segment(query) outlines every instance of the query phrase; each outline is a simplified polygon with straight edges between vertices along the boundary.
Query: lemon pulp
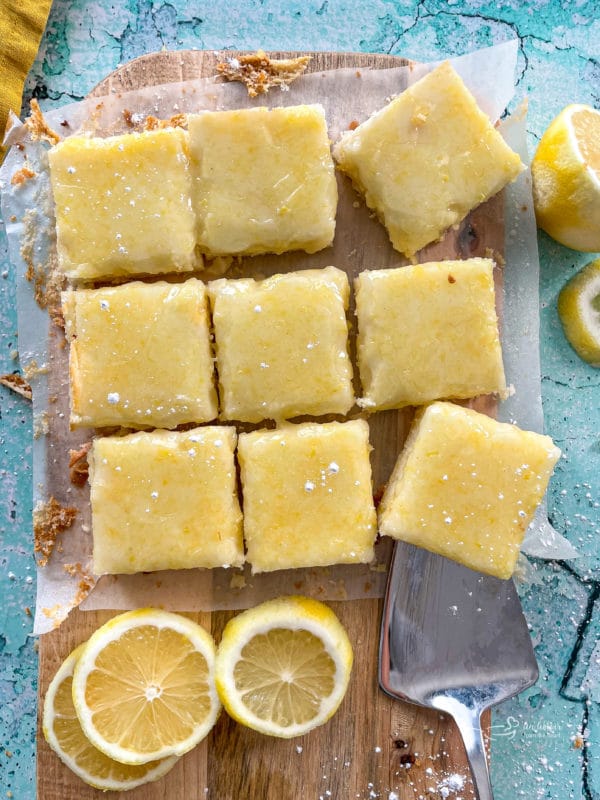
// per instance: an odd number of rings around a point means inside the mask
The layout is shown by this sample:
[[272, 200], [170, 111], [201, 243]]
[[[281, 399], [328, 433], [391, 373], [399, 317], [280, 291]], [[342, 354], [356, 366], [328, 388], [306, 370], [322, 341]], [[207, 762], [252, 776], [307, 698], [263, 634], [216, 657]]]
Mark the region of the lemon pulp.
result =
[[272, 721], [279, 726], [286, 727], [290, 725], [307, 723], [319, 714], [322, 698], [330, 695], [334, 689], [336, 667], [332, 658], [323, 648], [323, 643], [313, 634], [305, 630], [294, 631], [283, 628], [276, 628], [266, 633], [255, 636], [242, 650], [241, 658], [235, 666], [234, 673], [235, 684], [246, 706], [259, 718]]
[[543, 135], [532, 162], [533, 194], [537, 224], [557, 241], [575, 250], [591, 252], [600, 250], [600, 112], [589, 106], [581, 105], [569, 105], [553, 121]]
[[600, 113], [591, 113], [586, 108], [573, 113], [571, 119], [573, 127], [582, 157], [586, 166], [593, 170], [600, 181]]
[[600, 368], [600, 259], [596, 259], [588, 264], [567, 282], [559, 294], [558, 303], [558, 311], [565, 334], [570, 344], [580, 357], [592, 366]]

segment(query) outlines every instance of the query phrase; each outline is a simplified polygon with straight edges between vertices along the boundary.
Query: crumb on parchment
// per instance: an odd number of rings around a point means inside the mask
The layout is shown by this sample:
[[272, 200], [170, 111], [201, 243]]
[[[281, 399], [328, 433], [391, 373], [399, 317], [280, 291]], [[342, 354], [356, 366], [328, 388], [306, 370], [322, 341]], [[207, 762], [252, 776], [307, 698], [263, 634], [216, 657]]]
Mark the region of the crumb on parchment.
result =
[[187, 114], [181, 113], [177, 113], [166, 119], [162, 119], [152, 115], [145, 115], [139, 112], [133, 112], [129, 109], [124, 109], [122, 112], [123, 119], [127, 128], [134, 132], [161, 130], [168, 128], [178, 128], [187, 129]]
[[291, 59], [272, 59], [262, 50], [258, 50], [257, 53], [229, 58], [217, 64], [217, 73], [227, 80], [242, 82], [246, 87], [250, 97], [255, 97], [259, 94], [266, 93], [273, 87], [278, 86], [282, 89], [287, 89], [290, 84], [304, 73], [311, 58], [310, 56], [302, 56]]
[[492, 248], [486, 247], [484, 255], [485, 257], [490, 259], [495, 262], [496, 265], [501, 267], [505, 266], [506, 262], [502, 254]]
[[149, 114], [145, 119], [144, 128], [145, 131], [150, 131], [160, 129], [179, 127], [180, 128], [187, 128], [187, 114], [177, 114], [167, 119], [160, 119]]
[[55, 631], [60, 625], [66, 618], [70, 609], [69, 607], [66, 607], [59, 603], [57, 603], [50, 607], [42, 607], [41, 611], [47, 619], [52, 620], [52, 627]]
[[28, 400], [32, 400], [32, 390], [30, 385], [24, 377], [17, 373], [8, 373], [0, 376], [0, 384], [10, 389]]
[[81, 563], [78, 562], [74, 563], [69, 563], [64, 565], [64, 571], [72, 577], [79, 578], [78, 590], [73, 602], [74, 606], [78, 606], [88, 595], [95, 585], [95, 580], [93, 576], [82, 567]]
[[202, 271], [204, 280], [221, 277], [230, 270], [231, 266], [236, 262], [240, 263], [241, 259], [231, 256], [217, 256], [212, 258], [205, 258], [204, 264], [204, 268]]
[[34, 97], [30, 102], [30, 116], [26, 119], [24, 123], [28, 130], [33, 141], [46, 141], [51, 145], [55, 145], [60, 141], [61, 137], [53, 130], [47, 124], [38, 102]]
[[34, 542], [34, 553], [39, 553], [38, 562], [39, 566], [46, 566], [55, 546], [58, 535], [69, 528], [73, 523], [77, 513], [77, 508], [61, 505], [52, 495], [45, 503], [41, 503], [34, 509], [33, 518]]
[[48, 410], [44, 410], [34, 417], [33, 424], [33, 436], [34, 440], [39, 439], [40, 437], [48, 434], [50, 429], [50, 419]]
[[78, 486], [83, 486], [87, 482], [89, 471], [89, 465], [87, 456], [93, 442], [89, 441], [83, 444], [79, 449], [69, 449], [69, 474], [71, 483]]
[[47, 276], [45, 268], [41, 263], [37, 265], [29, 264], [25, 274], [26, 280], [33, 284], [34, 290], [34, 296], [36, 301], [40, 308], [44, 309], [47, 307], [46, 294], [46, 284]]
[[11, 180], [11, 185], [15, 186], [19, 186], [23, 184], [28, 180], [36, 176], [36, 172], [25, 166], [13, 173]]
[[245, 588], [247, 584], [245, 578], [243, 574], [236, 573], [232, 575], [230, 581], [230, 585], [229, 583], [231, 589], [240, 589]]
[[23, 373], [25, 378], [29, 383], [31, 379], [39, 375], [47, 374], [49, 372], [49, 368], [47, 364], [38, 365], [37, 359], [32, 359], [23, 366]]
[[25, 279], [33, 284], [34, 297], [39, 307], [43, 310], [47, 309], [51, 320], [55, 325], [64, 328], [64, 321], [61, 305], [61, 292], [65, 287], [66, 279], [58, 267], [58, 260], [56, 252], [51, 252], [44, 264], [34, 262], [36, 236], [38, 221], [35, 211], [28, 210], [23, 217], [23, 230], [21, 241], [20, 255], [26, 265]]

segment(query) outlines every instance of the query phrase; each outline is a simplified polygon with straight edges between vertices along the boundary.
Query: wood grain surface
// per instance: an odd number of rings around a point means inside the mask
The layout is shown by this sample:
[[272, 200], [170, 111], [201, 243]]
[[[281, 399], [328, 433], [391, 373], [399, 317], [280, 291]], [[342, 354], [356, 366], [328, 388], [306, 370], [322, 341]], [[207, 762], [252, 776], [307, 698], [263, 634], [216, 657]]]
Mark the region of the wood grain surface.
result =
[[[130, 800], [239, 800], [299, 800], [305, 798], [344, 800], [352, 798], [389, 798], [392, 791], [402, 800], [446, 796], [439, 790], [448, 774], [469, 775], [464, 751], [453, 722], [439, 713], [389, 699], [378, 687], [377, 668], [381, 600], [359, 600], [329, 603], [347, 629], [355, 651], [355, 665], [348, 692], [337, 714], [326, 725], [298, 739], [280, 740], [260, 735], [233, 722], [224, 712], [208, 738], [180, 760], [165, 778], [127, 793]], [[158, 84], [212, 75], [222, 54], [198, 51], [152, 53], [130, 62], [106, 78], [91, 94], [98, 96]], [[449, 232], [443, 241], [419, 253], [421, 261], [503, 253], [502, 198], [498, 196], [474, 211], [457, 230]], [[40, 711], [48, 684], [65, 656], [115, 612], [74, 611], [58, 629], [41, 637], [39, 651], [39, 687]], [[72, 774], [49, 749], [39, 728], [38, 735], [37, 800], [87, 800], [114, 795], [91, 789]], [[315, 53], [308, 69], [314, 71], [343, 67], [383, 68], [408, 63], [400, 59], [383, 55]], [[379, 425], [375, 452], [406, 429], [407, 412], [386, 412], [384, 425]], [[219, 640], [223, 627], [234, 612], [188, 613]], [[475, 407], [493, 414], [495, 401], [482, 397]], [[466, 800], [474, 795], [468, 778], [459, 795]]]

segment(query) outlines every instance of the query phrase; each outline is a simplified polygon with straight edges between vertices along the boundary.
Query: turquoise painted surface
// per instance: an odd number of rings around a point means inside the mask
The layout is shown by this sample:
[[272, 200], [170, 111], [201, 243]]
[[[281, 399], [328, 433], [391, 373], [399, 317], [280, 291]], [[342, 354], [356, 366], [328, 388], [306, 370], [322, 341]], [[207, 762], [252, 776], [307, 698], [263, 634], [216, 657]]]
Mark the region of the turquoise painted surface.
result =
[[[600, 106], [600, 23], [595, 0], [567, 3], [551, 0], [490, 2], [387, 0], [313, 0], [279, 2], [240, 0], [235, 4], [136, 0], [56, 0], [39, 53], [26, 85], [25, 98], [38, 97], [45, 109], [81, 98], [115, 66], [143, 53], [164, 48], [309, 49], [387, 52], [424, 60], [457, 54], [515, 37], [520, 41], [518, 95], [530, 94], [529, 130], [531, 149], [551, 119], [568, 102], [578, 101]], [[549, 516], [558, 530], [565, 532], [584, 554], [569, 564], [538, 564], [535, 583], [521, 592], [542, 672], [538, 685], [517, 700], [507, 703], [495, 714], [493, 731], [494, 783], [498, 800], [522, 797], [556, 800], [600, 798], [600, 651], [595, 647], [600, 633], [600, 428], [599, 372], [581, 364], [564, 340], [556, 312], [556, 297], [565, 280], [591, 258], [562, 248], [541, 234], [541, 275], [543, 397], [547, 429], [564, 452], [549, 492]], [[31, 413], [27, 402], [0, 387], [0, 785], [8, 797], [34, 799], [36, 655], [27, 608], [33, 607], [35, 579], [31, 551], [31, 486], [30, 467]], [[3, 231], [0, 227], [0, 373], [18, 369], [14, 288]]]

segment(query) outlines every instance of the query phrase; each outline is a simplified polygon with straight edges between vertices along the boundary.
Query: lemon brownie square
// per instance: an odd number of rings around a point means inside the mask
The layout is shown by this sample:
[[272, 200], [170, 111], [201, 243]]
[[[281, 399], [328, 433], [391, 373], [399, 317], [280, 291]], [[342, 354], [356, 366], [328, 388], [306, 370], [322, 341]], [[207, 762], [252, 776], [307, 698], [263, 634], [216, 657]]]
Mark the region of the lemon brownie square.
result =
[[66, 333], [70, 344], [69, 365], [72, 427], [88, 426], [173, 427], [185, 423], [210, 421], [217, 417], [217, 403], [208, 319], [208, 303], [204, 284], [199, 279], [192, 278], [180, 284], [161, 281], [153, 283], [133, 282], [114, 287], [65, 291], [61, 297]]
[[211, 303], [220, 393], [221, 418], [255, 423], [267, 418], [285, 419], [304, 414], [316, 416], [332, 413], [344, 414], [353, 406], [352, 368], [347, 349], [348, 327], [345, 313], [349, 298], [349, 282], [345, 273], [333, 266], [318, 270], [308, 270], [276, 275], [262, 281], [218, 279], [207, 284]]
[[334, 148], [334, 155], [342, 171], [348, 174], [358, 190], [364, 193], [367, 205], [375, 210], [388, 231], [393, 247], [410, 258], [425, 245], [439, 239], [449, 227], [460, 222], [469, 211], [498, 192], [524, 169], [519, 156], [510, 149], [449, 63], [445, 62], [406, 90], [382, 109], [353, 130], [345, 133]]
[[346, 422], [286, 424], [275, 430], [261, 430], [240, 434], [238, 448], [244, 507], [244, 532], [248, 559], [254, 573], [290, 568], [368, 562], [373, 558], [373, 546], [376, 530], [376, 518], [372, 494], [368, 424], [363, 419]]
[[49, 151], [50, 176], [56, 211], [57, 245], [59, 266], [72, 281], [91, 281], [110, 277], [188, 271], [195, 267], [195, 217], [191, 203], [192, 180], [189, 162], [188, 133], [180, 129], [166, 129], [101, 138], [74, 136], [66, 139]]
[[561, 453], [549, 437], [520, 429], [515, 425], [499, 422], [475, 411], [448, 402], [435, 402], [419, 412], [395, 467], [379, 508], [379, 532], [406, 541], [455, 560], [472, 569], [506, 579], [512, 575], [525, 532], [546, 490], [549, 478]]
[[213, 255], [279, 253], [292, 250], [303, 250], [312, 253], [330, 245], [334, 238], [337, 188], [324, 111], [318, 104], [282, 108], [260, 108], [201, 113], [189, 116], [190, 144], [195, 176], [194, 206], [199, 220], [198, 239], [201, 251]]
[[234, 428], [226, 426], [207, 426], [182, 432], [159, 430], [93, 439], [90, 461], [90, 475], [93, 539], [93, 565], [95, 574], [111, 574], [200, 567], [240, 566], [243, 562], [242, 518], [237, 495], [237, 481], [234, 457], [237, 436]]
[[506, 389], [496, 310], [492, 260], [475, 258], [463, 261], [444, 261], [361, 273], [355, 281], [358, 324], [357, 354], [364, 396], [358, 403], [370, 409], [396, 408], [408, 405], [421, 405], [436, 399], [467, 398], [489, 393], [503, 393]]

